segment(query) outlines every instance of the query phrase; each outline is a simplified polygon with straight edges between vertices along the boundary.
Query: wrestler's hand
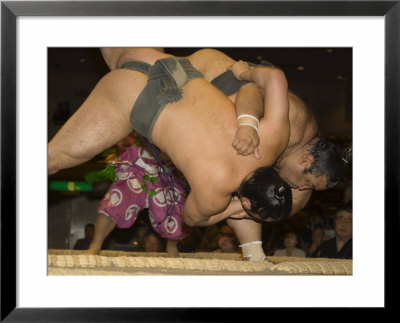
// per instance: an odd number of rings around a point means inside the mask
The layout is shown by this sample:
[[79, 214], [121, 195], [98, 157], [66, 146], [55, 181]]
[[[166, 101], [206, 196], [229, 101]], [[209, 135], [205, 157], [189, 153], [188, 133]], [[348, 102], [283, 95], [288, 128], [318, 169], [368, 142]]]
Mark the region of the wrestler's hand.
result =
[[239, 155], [247, 156], [253, 153], [256, 159], [260, 159], [259, 148], [258, 150], [259, 142], [259, 137], [256, 131], [253, 127], [247, 126], [239, 126], [234, 139], [232, 143], [233, 148], [236, 150]]
[[239, 61], [235, 63], [231, 66], [229, 68], [233, 73], [238, 80], [242, 80], [240, 76], [242, 73], [247, 71], [251, 68], [250, 67], [247, 62], [246, 62], [239, 60]]

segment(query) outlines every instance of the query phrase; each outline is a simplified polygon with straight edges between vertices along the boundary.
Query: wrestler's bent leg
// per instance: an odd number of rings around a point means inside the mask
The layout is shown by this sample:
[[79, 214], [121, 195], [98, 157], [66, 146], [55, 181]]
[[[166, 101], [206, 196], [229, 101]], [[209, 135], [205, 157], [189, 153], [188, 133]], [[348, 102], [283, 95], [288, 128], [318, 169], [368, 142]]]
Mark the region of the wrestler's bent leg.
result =
[[143, 57], [146, 57], [147, 60], [154, 61], [158, 59], [160, 54], [164, 52], [164, 48], [127, 48], [110, 47], [106, 48], [100, 48], [101, 53], [105, 62], [110, 70], [115, 70], [125, 62], [130, 61], [143, 61]]
[[143, 88], [147, 79], [145, 75], [136, 72], [120, 70], [117, 70], [109, 73], [101, 79], [85, 102], [82, 105], [58, 132], [48, 145], [48, 171], [50, 175], [62, 169], [73, 167], [87, 161], [124, 138], [133, 130], [129, 121], [129, 115], [132, 108], [138, 95]]

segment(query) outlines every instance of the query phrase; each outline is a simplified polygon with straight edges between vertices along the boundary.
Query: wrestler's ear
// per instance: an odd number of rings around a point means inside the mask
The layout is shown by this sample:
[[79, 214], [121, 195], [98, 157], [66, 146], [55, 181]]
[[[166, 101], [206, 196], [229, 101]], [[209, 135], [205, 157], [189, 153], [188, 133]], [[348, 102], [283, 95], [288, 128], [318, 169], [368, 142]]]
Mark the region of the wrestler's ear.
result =
[[299, 163], [302, 169], [307, 169], [311, 166], [314, 161], [314, 156], [310, 154], [304, 154], [300, 156]]
[[243, 206], [246, 210], [251, 210], [251, 202], [248, 198], [244, 197], [242, 197], [241, 200], [241, 202]]

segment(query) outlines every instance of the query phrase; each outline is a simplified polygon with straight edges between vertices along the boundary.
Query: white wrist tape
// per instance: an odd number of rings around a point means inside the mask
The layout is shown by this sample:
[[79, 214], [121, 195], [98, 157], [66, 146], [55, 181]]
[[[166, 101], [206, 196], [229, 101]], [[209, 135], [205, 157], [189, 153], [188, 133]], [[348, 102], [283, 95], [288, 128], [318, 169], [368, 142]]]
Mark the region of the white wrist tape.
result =
[[237, 118], [237, 120], [241, 120], [239, 119], [246, 117], [254, 119], [257, 123], [258, 126], [259, 124], [259, 120], [255, 117], [251, 115], [247, 114], [241, 114], [243, 115], [239, 115]]
[[251, 245], [252, 244], [262, 244], [262, 241], [254, 241], [252, 242], [251, 242], [239, 245], [239, 247], [242, 247], [240, 248]]
[[[239, 115], [237, 118], [238, 127], [243, 126], [249, 126], [253, 127], [256, 131], [258, 133], [259, 120], [255, 117], [251, 115], [247, 114], [241, 114], [243, 115]], [[244, 120], [241, 120], [242, 119]]]
[[243, 257], [244, 260], [255, 261], [263, 261], [266, 257], [262, 248], [262, 241], [254, 241], [252, 242], [251, 242], [239, 245], [242, 249]]
[[253, 127], [256, 131], [258, 134], [258, 130], [257, 126], [256, 126], [252, 124], [246, 123], [242, 123], [238, 125], [238, 127], [243, 126], [249, 126]]

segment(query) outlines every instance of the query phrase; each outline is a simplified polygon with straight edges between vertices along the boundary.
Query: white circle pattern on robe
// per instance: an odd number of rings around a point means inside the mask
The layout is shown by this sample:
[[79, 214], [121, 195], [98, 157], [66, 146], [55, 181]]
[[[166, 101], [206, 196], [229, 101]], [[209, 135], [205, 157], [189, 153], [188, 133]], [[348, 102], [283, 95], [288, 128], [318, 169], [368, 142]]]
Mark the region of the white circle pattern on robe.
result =
[[178, 223], [176, 218], [172, 216], [171, 216], [167, 218], [167, 220], [164, 225], [166, 231], [170, 234], [171, 234], [175, 233], [178, 228]]
[[125, 220], [128, 221], [134, 214], [138, 214], [140, 210], [140, 207], [138, 205], [134, 204], [132, 204], [126, 209], [125, 216]]
[[117, 206], [122, 202], [123, 198], [122, 192], [118, 189], [115, 188], [111, 190], [110, 195], [110, 205], [115, 206]]
[[[156, 191], [156, 193], [153, 197], [153, 201], [156, 205], [160, 207], [164, 207], [167, 205], [172, 205], [177, 203], [181, 201], [181, 193], [177, 190], [176, 189], [172, 190], [171, 188], [166, 188], [163, 190], [162, 188], [158, 188], [154, 191]], [[174, 191], [175, 193], [175, 198], [177, 199], [174, 199]]]
[[128, 187], [132, 190], [131, 191], [137, 194], [141, 193], [143, 190], [141, 186], [141, 185], [140, 181], [136, 178], [132, 178], [132, 179], [127, 180]]

